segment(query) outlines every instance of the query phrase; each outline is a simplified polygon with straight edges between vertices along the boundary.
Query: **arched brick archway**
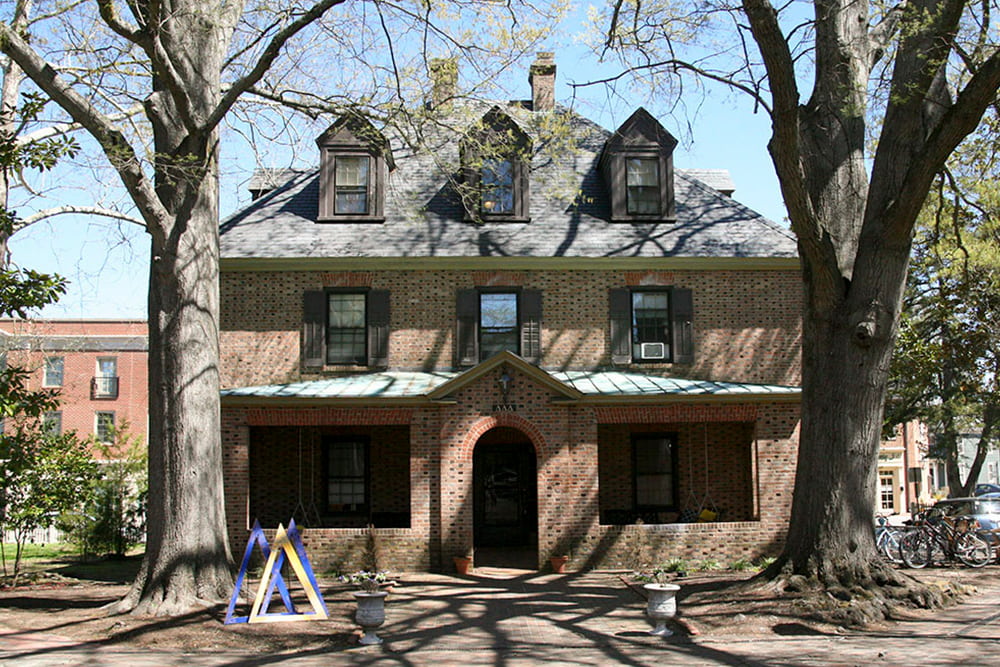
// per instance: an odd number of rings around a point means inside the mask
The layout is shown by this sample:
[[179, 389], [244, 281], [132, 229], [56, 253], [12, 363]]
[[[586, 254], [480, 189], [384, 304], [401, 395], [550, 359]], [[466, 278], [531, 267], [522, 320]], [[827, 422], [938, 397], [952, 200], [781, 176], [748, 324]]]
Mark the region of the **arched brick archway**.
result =
[[534, 438], [539, 438], [537, 431], [524, 419], [505, 416], [481, 420], [470, 433], [464, 454], [472, 458], [473, 534], [477, 566], [513, 567], [535, 569], [538, 557], [538, 445], [528, 430], [534, 431]]
[[461, 446], [460, 455], [463, 461], [471, 459], [476, 445], [484, 434], [498, 427], [507, 427], [515, 429], [523, 433], [534, 448], [536, 456], [540, 457], [547, 449], [545, 439], [541, 433], [532, 422], [516, 414], [501, 413], [478, 420], [467, 432]]

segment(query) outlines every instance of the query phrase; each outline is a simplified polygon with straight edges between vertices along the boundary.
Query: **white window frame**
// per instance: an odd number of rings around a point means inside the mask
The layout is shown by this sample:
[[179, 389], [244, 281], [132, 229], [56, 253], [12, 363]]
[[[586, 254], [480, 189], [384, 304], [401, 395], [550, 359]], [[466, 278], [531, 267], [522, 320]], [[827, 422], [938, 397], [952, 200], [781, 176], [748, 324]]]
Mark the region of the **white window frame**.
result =
[[[42, 386], [48, 388], [64, 387], [65, 377], [65, 358], [61, 356], [46, 356], [44, 360]], [[50, 380], [50, 374], [58, 361], [59, 375], [57, 383]]]

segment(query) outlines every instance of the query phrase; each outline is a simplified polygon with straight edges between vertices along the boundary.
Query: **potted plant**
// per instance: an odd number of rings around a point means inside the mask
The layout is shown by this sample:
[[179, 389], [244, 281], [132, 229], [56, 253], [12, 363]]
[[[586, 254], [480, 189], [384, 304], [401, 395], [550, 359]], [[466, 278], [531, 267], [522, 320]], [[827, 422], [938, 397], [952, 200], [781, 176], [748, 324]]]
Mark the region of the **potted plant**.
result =
[[363, 635], [358, 642], [363, 645], [380, 644], [383, 640], [376, 635], [375, 630], [383, 624], [385, 620], [384, 604], [388, 591], [382, 590], [383, 585], [389, 584], [385, 571], [376, 571], [362, 570], [354, 573], [340, 576], [339, 580], [357, 586], [362, 590], [352, 592], [358, 604], [355, 619], [358, 625], [362, 627]]

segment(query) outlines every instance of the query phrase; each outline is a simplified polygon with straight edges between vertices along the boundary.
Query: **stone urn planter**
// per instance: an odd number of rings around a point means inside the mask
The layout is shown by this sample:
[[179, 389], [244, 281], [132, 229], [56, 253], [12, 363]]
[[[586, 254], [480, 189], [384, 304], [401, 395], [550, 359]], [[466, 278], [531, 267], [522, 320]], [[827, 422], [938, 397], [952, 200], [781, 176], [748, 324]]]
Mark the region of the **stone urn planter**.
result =
[[357, 602], [357, 609], [355, 619], [358, 625], [362, 627], [363, 635], [358, 642], [363, 645], [381, 644], [383, 640], [376, 635], [375, 630], [383, 624], [385, 620], [384, 602], [388, 592], [384, 591], [376, 592], [354, 592], [353, 594]]
[[666, 621], [676, 616], [676, 594], [680, 589], [679, 585], [667, 583], [647, 583], [643, 587], [647, 594], [647, 615], [654, 620], [656, 627], [648, 633], [665, 637], [674, 634], [666, 626]]

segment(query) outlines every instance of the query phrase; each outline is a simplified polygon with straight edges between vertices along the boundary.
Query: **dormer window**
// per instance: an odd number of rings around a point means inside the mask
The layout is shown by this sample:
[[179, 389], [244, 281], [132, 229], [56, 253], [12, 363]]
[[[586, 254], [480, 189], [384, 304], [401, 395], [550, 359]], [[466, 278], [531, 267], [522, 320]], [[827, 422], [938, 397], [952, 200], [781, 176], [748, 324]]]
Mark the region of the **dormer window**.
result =
[[678, 142], [647, 112], [641, 107], [627, 120], [619, 128], [607, 142], [599, 160], [599, 166], [609, 190], [612, 221], [630, 222], [651, 221], [669, 221], [674, 219], [673, 172], [672, 152]]
[[531, 155], [531, 141], [524, 131], [498, 107], [493, 107], [461, 141], [462, 179], [457, 185], [467, 219], [477, 222], [526, 222], [529, 218], [529, 175]]
[[386, 171], [394, 166], [388, 144], [383, 137], [367, 120], [355, 115], [348, 115], [339, 119], [316, 140], [321, 152], [319, 180], [318, 222], [378, 222], [383, 220], [384, 197]]

